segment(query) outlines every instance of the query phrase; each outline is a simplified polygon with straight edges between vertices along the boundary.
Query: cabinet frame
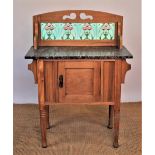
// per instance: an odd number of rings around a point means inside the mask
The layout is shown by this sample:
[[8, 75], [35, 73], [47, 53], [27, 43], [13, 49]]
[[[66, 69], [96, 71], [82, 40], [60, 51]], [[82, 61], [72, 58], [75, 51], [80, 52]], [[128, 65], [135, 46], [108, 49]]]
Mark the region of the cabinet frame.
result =
[[[108, 128], [113, 128], [114, 125], [114, 138], [113, 145], [116, 149], [119, 145], [118, 142], [119, 130], [120, 112], [120, 108], [121, 88], [121, 83], [124, 83], [125, 75], [127, 71], [131, 69], [131, 65], [127, 63], [125, 59], [119, 59], [113, 60], [115, 59], [112, 59], [108, 60], [94, 60], [97, 62], [101, 64], [101, 75], [100, 73], [101, 81], [101, 101], [97, 102], [87, 102], [89, 103], [84, 102], [80, 102], [77, 104], [94, 104], [105, 105], [109, 105], [109, 115]], [[35, 83], [38, 83], [38, 97], [39, 101], [40, 117], [40, 121], [42, 140], [42, 147], [47, 147], [46, 132], [46, 128], [49, 128], [49, 105], [56, 104], [60, 104], [59, 100], [58, 84], [56, 78], [57, 80], [58, 74], [58, 64], [61, 60], [49, 60], [39, 59], [37, 60], [33, 60], [33, 62], [32, 63], [28, 65], [28, 69], [32, 71], [34, 75]], [[106, 70], [103, 69], [108, 68], [106, 64], [104, 67], [104, 62], [110, 62], [114, 63], [114, 69], [113, 67], [114, 75], [114, 87], [112, 92], [113, 96], [113, 101], [108, 103], [105, 99], [107, 95], [103, 95], [103, 86], [104, 82], [103, 77], [107, 75], [104, 75], [104, 71], [106, 73]], [[46, 84], [57, 84], [52, 86], [51, 88], [55, 90], [55, 98], [53, 97], [51, 101], [46, 101], [47, 97]], [[52, 78], [52, 80], [48, 80], [46, 75], [45, 77], [46, 72], [45, 70], [47, 66], [45, 66], [45, 65], [48, 61], [50, 65], [47, 67], [52, 70], [50, 71], [53, 73], [52, 76], [48, 76]], [[82, 61], [83, 63], [83, 60], [64, 60], [60, 62], [70, 61], [72, 62], [78, 61], [76, 62]], [[92, 60], [85, 60], [85, 62], [94, 61]], [[106, 92], [109, 89], [105, 89]], [[66, 104], [64, 103], [62, 102], [62, 104]], [[50, 95], [52, 94], [47, 94]]]

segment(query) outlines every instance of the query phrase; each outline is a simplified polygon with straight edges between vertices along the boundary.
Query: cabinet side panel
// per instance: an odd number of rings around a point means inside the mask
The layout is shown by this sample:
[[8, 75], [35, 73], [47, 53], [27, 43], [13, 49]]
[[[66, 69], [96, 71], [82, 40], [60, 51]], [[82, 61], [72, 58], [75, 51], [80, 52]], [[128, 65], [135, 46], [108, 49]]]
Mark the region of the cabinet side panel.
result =
[[96, 102], [100, 101], [101, 97], [101, 86], [100, 88], [101, 84], [101, 63], [97, 61], [95, 62], [94, 63], [94, 94], [95, 100]]
[[102, 92], [101, 99], [103, 102], [110, 102], [114, 101], [114, 76], [115, 62], [113, 61], [106, 61], [101, 64], [102, 70], [101, 78], [102, 84], [102, 88], [101, 86], [102, 91], [100, 92]]
[[44, 74], [45, 78], [45, 95], [46, 93], [45, 97], [45, 101], [48, 102], [53, 103], [51, 102], [56, 102], [56, 97], [57, 99], [56, 92], [56, 83], [57, 85], [56, 78], [56, 73], [55, 69], [56, 71], [56, 66], [55, 62], [47, 61], [46, 60], [44, 64], [45, 70]]

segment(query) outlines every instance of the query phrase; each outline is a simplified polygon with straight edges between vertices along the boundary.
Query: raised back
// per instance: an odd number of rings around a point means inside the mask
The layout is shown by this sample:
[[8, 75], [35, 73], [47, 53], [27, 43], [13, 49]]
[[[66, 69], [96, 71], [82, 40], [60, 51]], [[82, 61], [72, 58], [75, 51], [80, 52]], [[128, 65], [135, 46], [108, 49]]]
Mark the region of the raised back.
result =
[[122, 46], [122, 35], [123, 21], [123, 17], [118, 15], [103, 12], [87, 10], [67, 10], [65, 11], [59, 11], [48, 13], [33, 16], [33, 31], [34, 47], [36, 50], [38, 46], [115, 46], [121, 48]]

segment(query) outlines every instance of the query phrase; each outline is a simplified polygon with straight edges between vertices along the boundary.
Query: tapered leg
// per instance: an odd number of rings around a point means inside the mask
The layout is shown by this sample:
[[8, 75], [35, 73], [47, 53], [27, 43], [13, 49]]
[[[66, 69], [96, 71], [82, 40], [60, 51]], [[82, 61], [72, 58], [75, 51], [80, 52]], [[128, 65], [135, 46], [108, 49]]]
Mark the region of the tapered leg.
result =
[[118, 148], [119, 146], [118, 140], [119, 136], [119, 129], [120, 113], [120, 105], [121, 89], [121, 83], [122, 77], [120, 76], [122, 76], [121, 72], [122, 74], [121, 65], [121, 60], [117, 60], [116, 62], [115, 60], [115, 84], [114, 95], [115, 93], [114, 98], [115, 96], [114, 101], [115, 101], [114, 104], [114, 137], [113, 146], [114, 148]]
[[49, 116], [49, 105], [47, 105], [45, 106], [46, 112], [46, 128], [49, 129], [50, 129]]
[[109, 115], [108, 126], [106, 126], [110, 129], [114, 128], [113, 127], [113, 106], [111, 105], [109, 105]]
[[120, 115], [120, 111], [118, 110], [114, 110], [114, 139], [113, 146], [114, 148], [118, 148], [119, 146], [118, 140], [119, 134], [119, 127]]
[[42, 143], [42, 147], [45, 148], [47, 147], [46, 134], [46, 126], [47, 128], [46, 122], [47, 118], [46, 114], [46, 110], [44, 109], [45, 110], [40, 110], [40, 123], [41, 131]]

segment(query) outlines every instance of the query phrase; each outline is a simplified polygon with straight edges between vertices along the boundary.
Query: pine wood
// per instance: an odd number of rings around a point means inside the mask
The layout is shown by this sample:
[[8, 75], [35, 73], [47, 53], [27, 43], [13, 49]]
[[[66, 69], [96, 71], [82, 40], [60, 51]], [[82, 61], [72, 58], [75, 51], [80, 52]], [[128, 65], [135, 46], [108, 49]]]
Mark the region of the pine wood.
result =
[[116, 62], [115, 60], [115, 81], [114, 86], [115, 84], [114, 89], [114, 98], [115, 102], [114, 107], [114, 140], [113, 145], [116, 149], [119, 145], [118, 143], [119, 129], [120, 113], [120, 105], [121, 89], [121, 77], [122, 79], [121, 74], [122, 70], [121, 70], [122, 68], [121, 67], [122, 63], [121, 60], [117, 60]]
[[102, 61], [101, 64], [101, 88], [102, 86], [101, 93], [101, 100], [105, 102], [115, 101], [114, 100], [114, 94], [112, 93], [114, 89], [114, 75], [115, 61]]
[[38, 43], [39, 37], [38, 39], [39, 31], [39, 24], [36, 20], [34, 23], [34, 48], [37, 49]]
[[45, 147], [43, 148], [47, 147], [46, 135], [47, 119], [47, 112], [45, 106], [45, 91], [44, 86], [45, 82], [44, 77], [44, 61], [42, 60], [38, 60], [37, 63], [37, 67], [38, 71], [37, 69], [38, 77], [38, 98], [39, 102], [40, 114], [40, 123], [41, 129], [42, 143], [42, 147]]
[[[38, 95], [40, 111], [40, 118], [42, 141], [42, 147], [47, 147], [46, 133], [46, 129], [50, 127], [49, 120], [49, 105], [56, 104], [70, 104], [68, 103], [76, 104], [105, 105], [109, 106], [109, 113], [108, 128], [114, 128], [114, 140], [113, 145], [116, 149], [119, 145], [118, 142], [119, 132], [120, 110], [121, 83], [124, 83], [125, 75], [127, 71], [131, 69], [131, 65], [126, 62], [126, 60], [120, 60], [122, 59], [114, 60], [113, 59], [107, 60], [89, 60], [85, 61], [81, 60], [73, 61], [69, 60], [57, 61], [38, 59], [40, 60], [34, 60], [28, 67], [34, 74], [34, 78], [35, 75], [38, 82]], [[59, 88], [59, 75], [63, 75], [64, 79], [63, 88]], [[35, 73], [37, 68], [37, 74]]]
[[100, 67], [97, 62], [93, 62], [89, 61], [90, 62], [60, 62], [59, 65], [58, 71], [59, 75], [57, 76], [63, 75], [64, 79], [64, 86], [63, 88], [59, 88], [59, 102], [73, 102], [71, 103], [78, 102], [86, 102], [97, 101], [99, 100], [99, 96], [100, 86], [98, 78], [100, 77], [99, 73]]
[[102, 101], [95, 102], [89, 101], [91, 102], [84, 102], [86, 103], [80, 102], [55, 102], [53, 103], [49, 102], [45, 102], [46, 105], [60, 105], [64, 104], [62, 105], [67, 104], [65, 105], [69, 104], [80, 105], [78, 104], [92, 105], [106, 105], [104, 106], [114, 105], [114, 102], [100, 102]]

